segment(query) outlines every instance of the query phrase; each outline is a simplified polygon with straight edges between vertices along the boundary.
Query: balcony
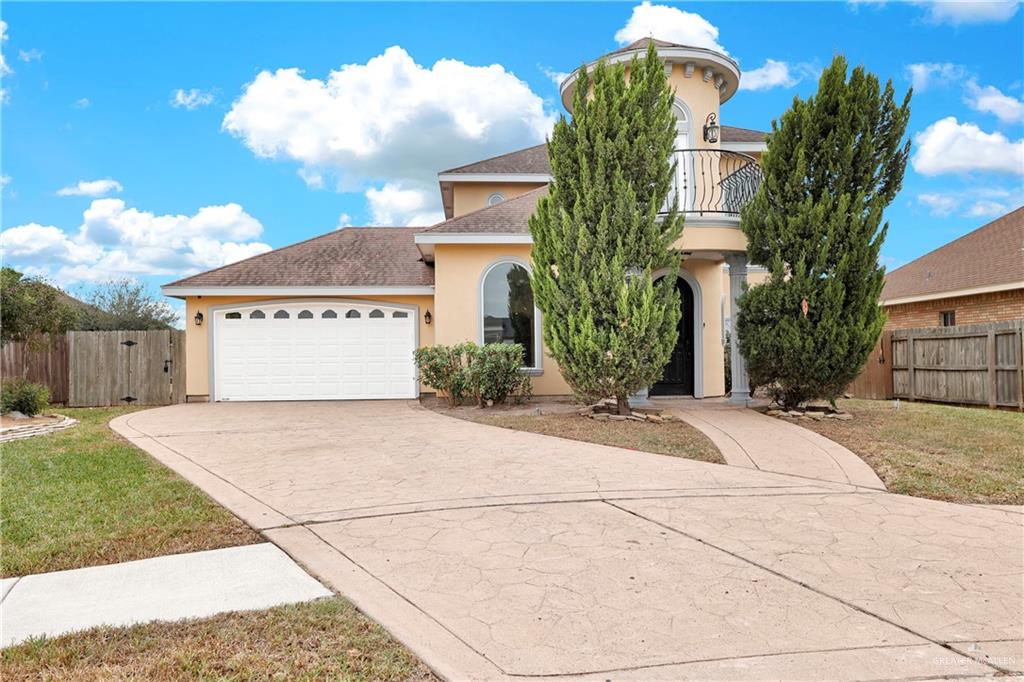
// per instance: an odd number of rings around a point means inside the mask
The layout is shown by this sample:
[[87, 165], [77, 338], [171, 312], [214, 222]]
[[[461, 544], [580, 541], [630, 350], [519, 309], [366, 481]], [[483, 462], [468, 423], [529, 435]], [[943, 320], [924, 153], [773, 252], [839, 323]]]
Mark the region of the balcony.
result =
[[666, 212], [674, 199], [678, 196], [680, 212], [687, 216], [700, 215], [730, 217], [738, 217], [741, 208], [750, 202], [760, 187], [763, 180], [763, 172], [754, 157], [738, 152], [710, 149], [678, 149], [673, 152], [677, 165], [673, 185], [662, 213]]

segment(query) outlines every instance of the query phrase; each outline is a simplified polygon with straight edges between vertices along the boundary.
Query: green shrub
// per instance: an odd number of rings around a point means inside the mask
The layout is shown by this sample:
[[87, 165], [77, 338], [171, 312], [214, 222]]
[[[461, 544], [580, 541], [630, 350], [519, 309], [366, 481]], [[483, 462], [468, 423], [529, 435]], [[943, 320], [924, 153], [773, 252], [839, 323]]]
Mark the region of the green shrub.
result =
[[45, 410], [49, 404], [50, 398], [50, 393], [47, 387], [43, 385], [29, 382], [21, 377], [4, 381], [0, 390], [0, 411], [7, 413], [13, 411], [18, 411], [31, 417]]
[[416, 349], [415, 356], [421, 380], [444, 394], [451, 408], [462, 404], [467, 395], [472, 395], [469, 364], [477, 346], [471, 342], [452, 346], [438, 345]]
[[417, 349], [415, 359], [420, 372], [420, 380], [443, 393], [450, 407], [456, 407], [471, 399], [481, 405], [505, 403], [512, 396], [517, 402], [531, 398], [532, 392], [530, 377], [522, 372], [523, 350], [519, 344], [488, 344], [481, 347], [471, 341], [451, 346], [439, 345]]
[[528, 399], [532, 393], [530, 377], [521, 370], [524, 360], [524, 354], [522, 346], [518, 344], [503, 344], [493, 343], [476, 348], [469, 367], [471, 383], [482, 405], [504, 403], [510, 396], [517, 402]]

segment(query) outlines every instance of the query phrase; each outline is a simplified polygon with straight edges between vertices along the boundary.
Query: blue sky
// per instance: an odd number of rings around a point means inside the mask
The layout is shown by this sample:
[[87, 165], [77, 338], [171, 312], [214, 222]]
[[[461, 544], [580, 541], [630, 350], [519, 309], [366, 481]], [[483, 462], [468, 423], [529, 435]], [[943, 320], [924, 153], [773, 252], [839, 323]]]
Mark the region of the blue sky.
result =
[[657, 27], [657, 38], [722, 47], [739, 62], [748, 86], [722, 107], [722, 123], [765, 130], [795, 96], [813, 94], [816, 74], [837, 52], [893, 82], [900, 94], [917, 79], [909, 132], [916, 145], [903, 190], [886, 214], [892, 226], [882, 255], [889, 267], [904, 263], [1021, 204], [1024, 150], [1021, 96], [1024, 66], [1024, 14], [1015, 3], [858, 2], [796, 3], [407, 4], [49, 4], [3, 3], [2, 221], [5, 262], [76, 291], [117, 276], [135, 276], [152, 285], [347, 225], [423, 224], [439, 215], [436, 171], [539, 142], [561, 110], [554, 77]]

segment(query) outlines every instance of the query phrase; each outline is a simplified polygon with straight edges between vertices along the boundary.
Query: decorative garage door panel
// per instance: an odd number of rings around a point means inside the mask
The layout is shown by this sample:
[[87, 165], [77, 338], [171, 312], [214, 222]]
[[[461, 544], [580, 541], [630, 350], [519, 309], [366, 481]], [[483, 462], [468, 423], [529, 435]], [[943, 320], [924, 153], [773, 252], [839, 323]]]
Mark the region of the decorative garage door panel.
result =
[[416, 347], [416, 315], [410, 310], [379, 305], [336, 302], [293, 304], [273, 304], [221, 309], [213, 317], [215, 400], [292, 400], [416, 398], [417, 390], [413, 355]]

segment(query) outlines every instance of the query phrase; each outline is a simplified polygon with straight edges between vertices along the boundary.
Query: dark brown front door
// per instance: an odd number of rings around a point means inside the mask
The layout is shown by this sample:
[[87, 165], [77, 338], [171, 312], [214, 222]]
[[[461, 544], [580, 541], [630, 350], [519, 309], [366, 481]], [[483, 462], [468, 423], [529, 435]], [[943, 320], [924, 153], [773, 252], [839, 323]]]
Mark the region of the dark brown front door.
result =
[[650, 395], [693, 395], [694, 389], [694, 294], [689, 284], [681, 278], [677, 278], [676, 285], [680, 294], [681, 316], [679, 321], [677, 342], [669, 361], [664, 368], [661, 380], [650, 389]]

